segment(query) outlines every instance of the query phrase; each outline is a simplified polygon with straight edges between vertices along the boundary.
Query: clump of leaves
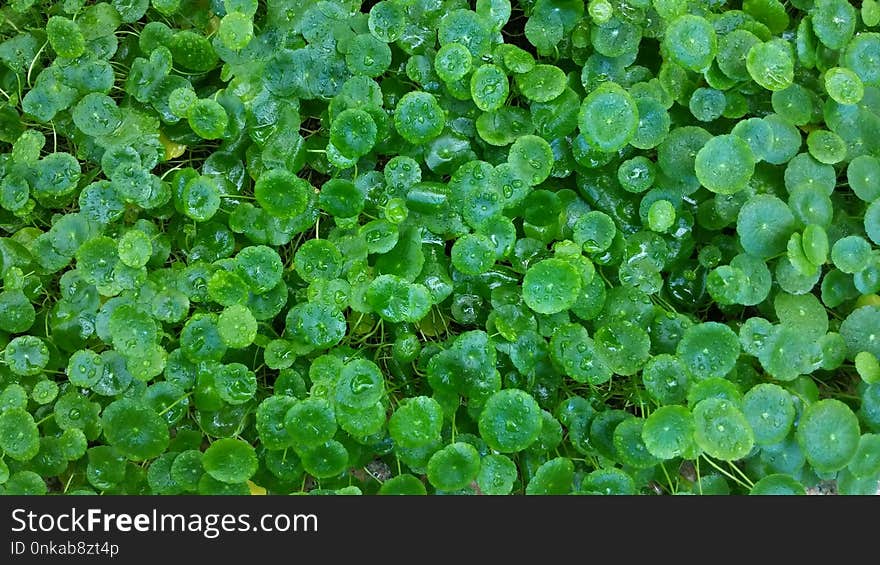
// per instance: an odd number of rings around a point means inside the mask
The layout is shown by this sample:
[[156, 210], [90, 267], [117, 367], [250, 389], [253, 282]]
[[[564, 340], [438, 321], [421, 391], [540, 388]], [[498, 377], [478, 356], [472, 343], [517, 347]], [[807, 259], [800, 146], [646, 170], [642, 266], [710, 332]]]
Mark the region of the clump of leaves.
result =
[[735, 10], [722, 3], [608, 0], [302, 2], [156, 0], [145, 2], [11, 2], [0, 13], [0, 493], [214, 494], [360, 492], [370, 494], [802, 494], [820, 481], [838, 479], [841, 492], [860, 492], [880, 479], [880, 38], [877, 3], [748, 1]]

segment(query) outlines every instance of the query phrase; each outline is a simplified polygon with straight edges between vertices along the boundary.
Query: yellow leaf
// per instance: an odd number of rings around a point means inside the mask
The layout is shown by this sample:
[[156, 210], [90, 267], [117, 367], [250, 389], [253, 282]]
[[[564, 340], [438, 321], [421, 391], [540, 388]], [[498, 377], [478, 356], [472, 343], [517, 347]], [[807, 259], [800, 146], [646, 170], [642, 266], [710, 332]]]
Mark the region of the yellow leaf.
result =
[[208, 35], [213, 35], [218, 31], [220, 24], [221, 20], [222, 19], [215, 15], [210, 18], [207, 28]]
[[160, 133], [160, 141], [165, 149], [165, 159], [168, 160], [180, 157], [185, 151], [187, 147], [186, 145], [177, 143], [170, 140], [166, 137], [164, 133]]
[[875, 292], [870, 294], [865, 294], [860, 296], [856, 301], [854, 308], [859, 308], [863, 306], [873, 305], [874, 306], [880, 306], [880, 297]]
[[260, 486], [249, 480], [248, 479], [247, 484], [250, 490], [250, 495], [267, 495], [267, 490]]

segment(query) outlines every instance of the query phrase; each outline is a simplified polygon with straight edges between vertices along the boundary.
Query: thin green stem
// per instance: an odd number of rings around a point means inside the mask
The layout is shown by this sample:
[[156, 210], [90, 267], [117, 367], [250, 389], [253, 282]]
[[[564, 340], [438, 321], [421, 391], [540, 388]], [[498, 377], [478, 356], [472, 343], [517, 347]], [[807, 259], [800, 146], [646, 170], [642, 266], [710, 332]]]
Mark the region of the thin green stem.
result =
[[457, 432], [456, 427], [456, 419], [457, 409], [452, 413], [451, 424], [451, 442], [455, 444], [456, 432]]
[[71, 474], [65, 484], [63, 491], [63, 493], [67, 493], [73, 478], [75, 475], [75, 473], [71, 473]]
[[172, 403], [167, 406], [161, 411], [158, 413], [159, 417], [163, 415], [175, 406], [181, 402], [189, 397], [193, 393], [189, 392], [191, 393], [187, 393], [180, 397]]
[[45, 48], [48, 44], [48, 40], [46, 40], [37, 52], [29, 65], [26, 77], [26, 81], [29, 88], [32, 88], [31, 76], [33, 68], [36, 62], [39, 58]]
[[37, 427], [54, 416], [54, 413], [53, 413], [48, 414], [48, 415], [36, 422]]
[[673, 494], [677, 491], [668, 472], [663, 463], [661, 461], [660, 466], [666, 478], [670, 491], [669, 489], [670, 494]]
[[380, 484], [384, 484], [384, 481], [377, 476], [371, 472], [367, 466], [363, 467], [364, 472]]
[[729, 466], [734, 469], [741, 478], [748, 484], [750, 489], [754, 487], [754, 483], [738, 466], [731, 462], [730, 461]]
[[21, 30], [16, 26], [14, 22], [12, 22], [9, 18], [4, 16], [4, 18], [5, 22], [11, 26], [17, 33], [21, 33]]
[[742, 487], [748, 489], [752, 488], [750, 486], [743, 482], [737, 477], [729, 473], [720, 466], [718, 465], [707, 456], [703, 455], [703, 458], [714, 468], [719, 472]]

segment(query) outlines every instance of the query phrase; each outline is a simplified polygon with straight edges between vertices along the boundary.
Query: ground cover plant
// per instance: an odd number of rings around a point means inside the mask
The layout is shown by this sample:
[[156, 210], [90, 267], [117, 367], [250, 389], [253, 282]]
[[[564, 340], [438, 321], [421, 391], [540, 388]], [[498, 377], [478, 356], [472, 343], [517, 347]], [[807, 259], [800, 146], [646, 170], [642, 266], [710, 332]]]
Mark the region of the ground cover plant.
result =
[[333, 0], [10, 0], [0, 10], [0, 490], [9, 494], [797, 494], [828, 480], [843, 494], [875, 493], [880, 475], [880, 6], [876, 0], [590, 0]]

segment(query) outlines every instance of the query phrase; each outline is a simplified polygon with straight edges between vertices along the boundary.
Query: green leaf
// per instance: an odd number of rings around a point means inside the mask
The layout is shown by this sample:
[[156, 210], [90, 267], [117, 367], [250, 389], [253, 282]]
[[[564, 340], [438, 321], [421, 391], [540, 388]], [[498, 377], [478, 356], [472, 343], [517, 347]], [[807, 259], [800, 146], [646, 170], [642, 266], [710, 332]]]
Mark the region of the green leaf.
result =
[[40, 448], [40, 436], [38, 428], [31, 414], [22, 408], [5, 409], [0, 416], [0, 447], [7, 456], [17, 461], [26, 461], [36, 456]]
[[705, 398], [696, 404], [693, 409], [693, 413], [695, 425], [695, 440], [698, 446], [708, 455], [724, 461], [734, 461], [744, 458], [751, 450], [755, 442], [754, 434], [746, 417], [740, 409], [729, 400], [718, 398]]
[[515, 389], [507, 389], [495, 393], [487, 400], [479, 418], [479, 425], [480, 435], [490, 447], [502, 453], [512, 453], [524, 450], [536, 441], [540, 432], [542, 423], [539, 406], [532, 396], [523, 391]]
[[856, 454], [860, 443], [859, 420], [848, 406], [836, 399], [823, 399], [806, 407], [799, 421], [796, 432], [796, 436], [809, 464], [820, 473], [827, 473], [837, 471], [847, 466]]
[[440, 491], [456, 491], [469, 485], [477, 476], [480, 466], [480, 457], [476, 449], [468, 443], [458, 442], [446, 446], [433, 454], [427, 463], [427, 477], [431, 484]]
[[241, 483], [247, 480], [257, 471], [258, 461], [253, 447], [244, 441], [232, 438], [222, 438], [212, 443], [205, 451], [202, 458], [202, 464], [207, 474], [214, 479], [221, 482], [230, 484]]
[[558, 457], [544, 462], [535, 472], [534, 476], [529, 482], [526, 488], [526, 494], [533, 495], [557, 495], [570, 494], [574, 477], [574, 465], [568, 458]]
[[153, 458], [163, 453], [169, 444], [169, 431], [165, 423], [155, 411], [130, 399], [120, 399], [112, 402], [104, 410], [101, 417], [104, 432], [107, 442], [118, 449], [121, 454], [133, 461], [141, 461]]

